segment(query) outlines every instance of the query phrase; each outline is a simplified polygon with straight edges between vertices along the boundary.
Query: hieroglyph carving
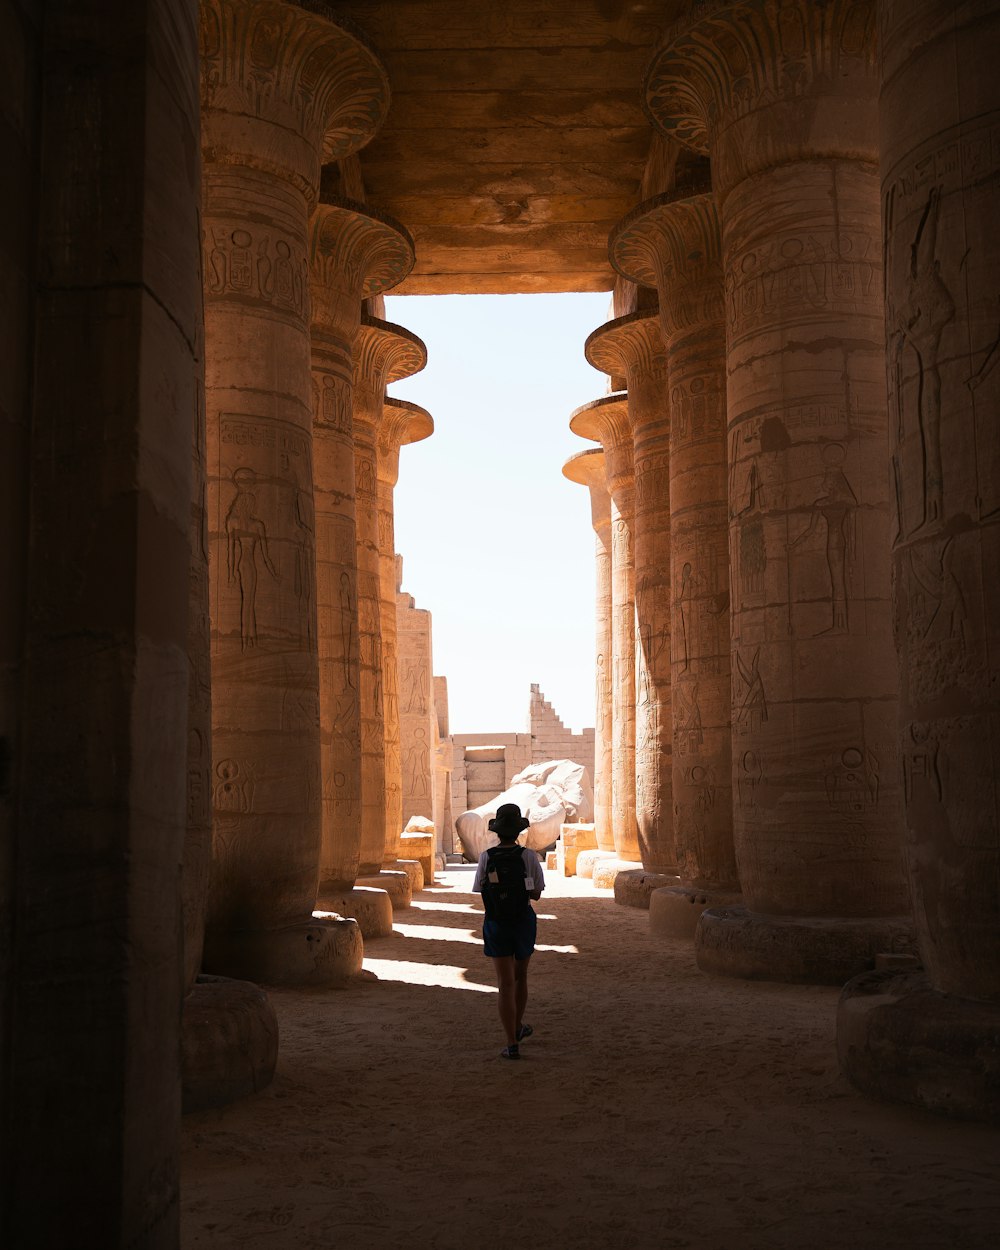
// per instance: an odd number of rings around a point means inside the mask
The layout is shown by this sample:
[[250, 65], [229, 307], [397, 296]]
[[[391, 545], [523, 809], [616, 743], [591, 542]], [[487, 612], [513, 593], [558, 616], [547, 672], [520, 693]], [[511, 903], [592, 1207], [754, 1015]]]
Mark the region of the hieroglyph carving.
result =
[[210, 295], [242, 295], [251, 300], [267, 303], [277, 310], [287, 310], [300, 318], [306, 313], [308, 281], [305, 253], [298, 245], [283, 238], [273, 239], [274, 230], [265, 230], [256, 235], [244, 227], [215, 226], [205, 233], [205, 250], [207, 269], [204, 283]]
[[270, 559], [265, 522], [256, 514], [257, 501], [253, 489], [257, 476], [251, 468], [236, 469], [232, 478], [236, 493], [225, 518], [225, 528], [227, 543], [227, 569], [229, 581], [238, 585], [240, 598], [240, 621], [241, 647], [244, 652], [257, 644], [257, 615], [258, 555], [264, 569], [276, 580], [278, 575]]

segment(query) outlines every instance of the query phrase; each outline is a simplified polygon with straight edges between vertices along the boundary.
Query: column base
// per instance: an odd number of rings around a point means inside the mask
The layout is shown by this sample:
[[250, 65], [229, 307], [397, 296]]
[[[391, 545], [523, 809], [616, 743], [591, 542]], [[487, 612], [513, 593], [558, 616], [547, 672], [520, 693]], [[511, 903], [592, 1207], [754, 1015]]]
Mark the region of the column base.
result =
[[263, 989], [246, 981], [203, 975], [198, 977], [183, 1003], [181, 1038], [182, 1108], [185, 1114], [222, 1106], [264, 1089], [273, 1079], [278, 1051], [278, 1024], [272, 1005]]
[[406, 853], [407, 858], [415, 860], [420, 863], [423, 873], [423, 888], [433, 885], [435, 861], [435, 834], [429, 833], [404, 831], [401, 838], [400, 847], [401, 853]]
[[645, 910], [650, 908], [652, 894], [656, 891], [677, 884], [680, 878], [675, 874], [664, 874], [630, 866], [624, 871], [619, 871], [615, 876], [613, 882], [616, 904]]
[[400, 862], [393, 870], [384, 870], [376, 874], [358, 878], [355, 887], [373, 889], [383, 891], [388, 895], [392, 911], [408, 909], [412, 904], [412, 895], [411, 880], [409, 874], [403, 870]]
[[581, 851], [576, 860], [576, 875], [581, 878], [592, 879], [595, 865], [600, 862], [607, 860], [619, 862], [616, 854], [613, 850], [607, 851], [598, 849]]
[[301, 986], [337, 988], [362, 980], [363, 939], [356, 920], [318, 913], [309, 921], [279, 929], [235, 932], [223, 931], [206, 934], [204, 966], [211, 973], [277, 986]]
[[[415, 859], [397, 859], [383, 865], [383, 870], [406, 873], [410, 881], [411, 892], [416, 893], [424, 888], [425, 880], [421, 863]], [[463, 862], [460, 858], [459, 862]]]
[[593, 883], [595, 889], [614, 889], [615, 881], [618, 875], [623, 872], [634, 871], [641, 871], [641, 863], [622, 859], [617, 857], [612, 857], [596, 860], [591, 875]]
[[742, 898], [739, 892], [714, 889], [701, 889], [676, 883], [666, 888], [654, 890], [649, 899], [650, 931], [659, 937], [689, 941], [693, 940], [701, 914], [708, 908], [732, 908], [741, 906]]
[[900, 973], [889, 971], [862, 974], [845, 986], [839, 1001], [837, 1017], [838, 1054], [842, 1071], [862, 1092], [880, 1099], [911, 1104], [932, 1112], [964, 1119], [1000, 1121], [1000, 1004], [944, 994], [934, 990], [924, 972]]
[[874, 966], [875, 956], [881, 952], [912, 953], [915, 949], [912, 925], [907, 917], [844, 919], [833, 917], [784, 917], [759, 915], [743, 907], [721, 907], [704, 910], [694, 938], [698, 968], [709, 974], [748, 979], [814, 984], [840, 985]]
[[388, 891], [383, 887], [357, 886], [348, 891], [321, 891], [316, 910], [334, 912], [342, 916], [356, 920], [364, 939], [372, 939], [391, 935], [393, 922], [393, 907]]

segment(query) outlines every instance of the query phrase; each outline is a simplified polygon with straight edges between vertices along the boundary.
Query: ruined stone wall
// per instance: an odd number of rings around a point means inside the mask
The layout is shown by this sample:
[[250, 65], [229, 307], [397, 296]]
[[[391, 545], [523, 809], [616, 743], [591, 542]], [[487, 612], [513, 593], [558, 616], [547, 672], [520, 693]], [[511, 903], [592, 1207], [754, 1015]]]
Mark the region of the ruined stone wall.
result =
[[592, 783], [594, 774], [595, 754], [595, 730], [589, 727], [576, 734], [566, 727], [552, 706], [545, 698], [537, 684], [532, 684], [531, 689], [530, 711], [531, 763], [538, 763], [553, 759], [568, 759], [586, 767]]

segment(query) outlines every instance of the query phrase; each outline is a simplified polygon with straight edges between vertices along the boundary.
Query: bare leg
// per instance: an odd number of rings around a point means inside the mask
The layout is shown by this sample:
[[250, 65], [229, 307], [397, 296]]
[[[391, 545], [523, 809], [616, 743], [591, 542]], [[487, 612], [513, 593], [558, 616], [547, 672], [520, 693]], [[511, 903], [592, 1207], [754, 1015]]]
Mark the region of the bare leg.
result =
[[529, 957], [523, 960], [513, 959], [513, 972], [515, 984], [515, 1027], [518, 1032], [523, 1022], [523, 1016], [526, 1005], [528, 993], [528, 972]]
[[501, 1023], [504, 1029], [508, 1045], [516, 1044], [517, 1013], [515, 959], [511, 956], [507, 957], [492, 957], [496, 972], [499, 992], [498, 1007]]

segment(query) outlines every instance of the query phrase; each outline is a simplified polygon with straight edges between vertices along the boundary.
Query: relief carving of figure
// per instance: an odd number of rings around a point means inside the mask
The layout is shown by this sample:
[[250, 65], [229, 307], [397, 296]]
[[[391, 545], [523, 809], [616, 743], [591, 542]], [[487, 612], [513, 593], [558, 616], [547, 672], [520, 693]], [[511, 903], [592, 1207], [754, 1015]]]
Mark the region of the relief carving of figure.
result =
[[342, 679], [342, 690], [353, 689], [355, 685], [351, 662], [351, 658], [354, 642], [354, 633], [356, 626], [356, 613], [351, 576], [348, 572], [342, 571], [340, 575], [339, 597]]
[[734, 700], [736, 711], [736, 725], [744, 729], [757, 730], [768, 720], [766, 696], [762, 678], [759, 672], [760, 650], [758, 646], [748, 667], [739, 651], [735, 652], [738, 674], [745, 687], [742, 697]]
[[919, 590], [913, 589], [911, 618], [917, 625], [922, 639], [934, 641], [957, 641], [964, 649], [966, 642], [965, 631], [967, 611], [964, 593], [954, 571], [954, 536], [950, 536], [937, 552], [937, 568], [920, 547], [910, 547], [908, 558], [911, 575]]
[[764, 591], [767, 560], [762, 512], [763, 500], [763, 487], [756, 457], [751, 463], [746, 482], [746, 504], [734, 513], [734, 518], [742, 518], [739, 530], [739, 571], [744, 595], [761, 595]]
[[832, 624], [819, 634], [844, 633], [848, 627], [848, 578], [856, 546], [855, 517], [857, 498], [842, 468], [847, 453], [841, 444], [829, 444], [823, 450], [824, 472], [820, 494], [814, 501], [808, 526], [789, 544], [789, 551], [798, 546], [814, 533], [822, 520], [826, 527], [826, 558], [831, 588]]
[[406, 750], [404, 764], [407, 776], [407, 787], [411, 796], [416, 797], [426, 797], [428, 793], [427, 761], [426, 756], [427, 752], [426, 735], [422, 729], [417, 729], [414, 734], [414, 740]]
[[[904, 302], [894, 315], [893, 362], [900, 442], [903, 434], [902, 389], [904, 352], [908, 345], [917, 359], [917, 417], [923, 467], [921, 525], [941, 520], [943, 504], [943, 476], [940, 445], [941, 389], [940, 349], [943, 330], [955, 317], [955, 305], [950, 291], [941, 275], [941, 263], [936, 254], [941, 187], [931, 189], [910, 250], [910, 262]], [[900, 490], [898, 462], [894, 467], [897, 475], [897, 496]], [[901, 514], [899, 530], [903, 532], [904, 521]]]
[[249, 468], [239, 468], [232, 474], [237, 493], [226, 515], [225, 528], [227, 539], [227, 567], [229, 582], [238, 584], [241, 598], [240, 620], [241, 628], [241, 645], [244, 652], [257, 644], [256, 599], [258, 583], [257, 556], [259, 552], [264, 567], [274, 579], [278, 577], [270, 558], [265, 523], [256, 514], [256, 497], [252, 490], [256, 480], [255, 471]]
[[405, 680], [407, 691], [407, 703], [404, 711], [409, 712], [423, 713], [427, 706], [427, 675], [425, 666], [418, 660], [412, 660], [408, 663]]

